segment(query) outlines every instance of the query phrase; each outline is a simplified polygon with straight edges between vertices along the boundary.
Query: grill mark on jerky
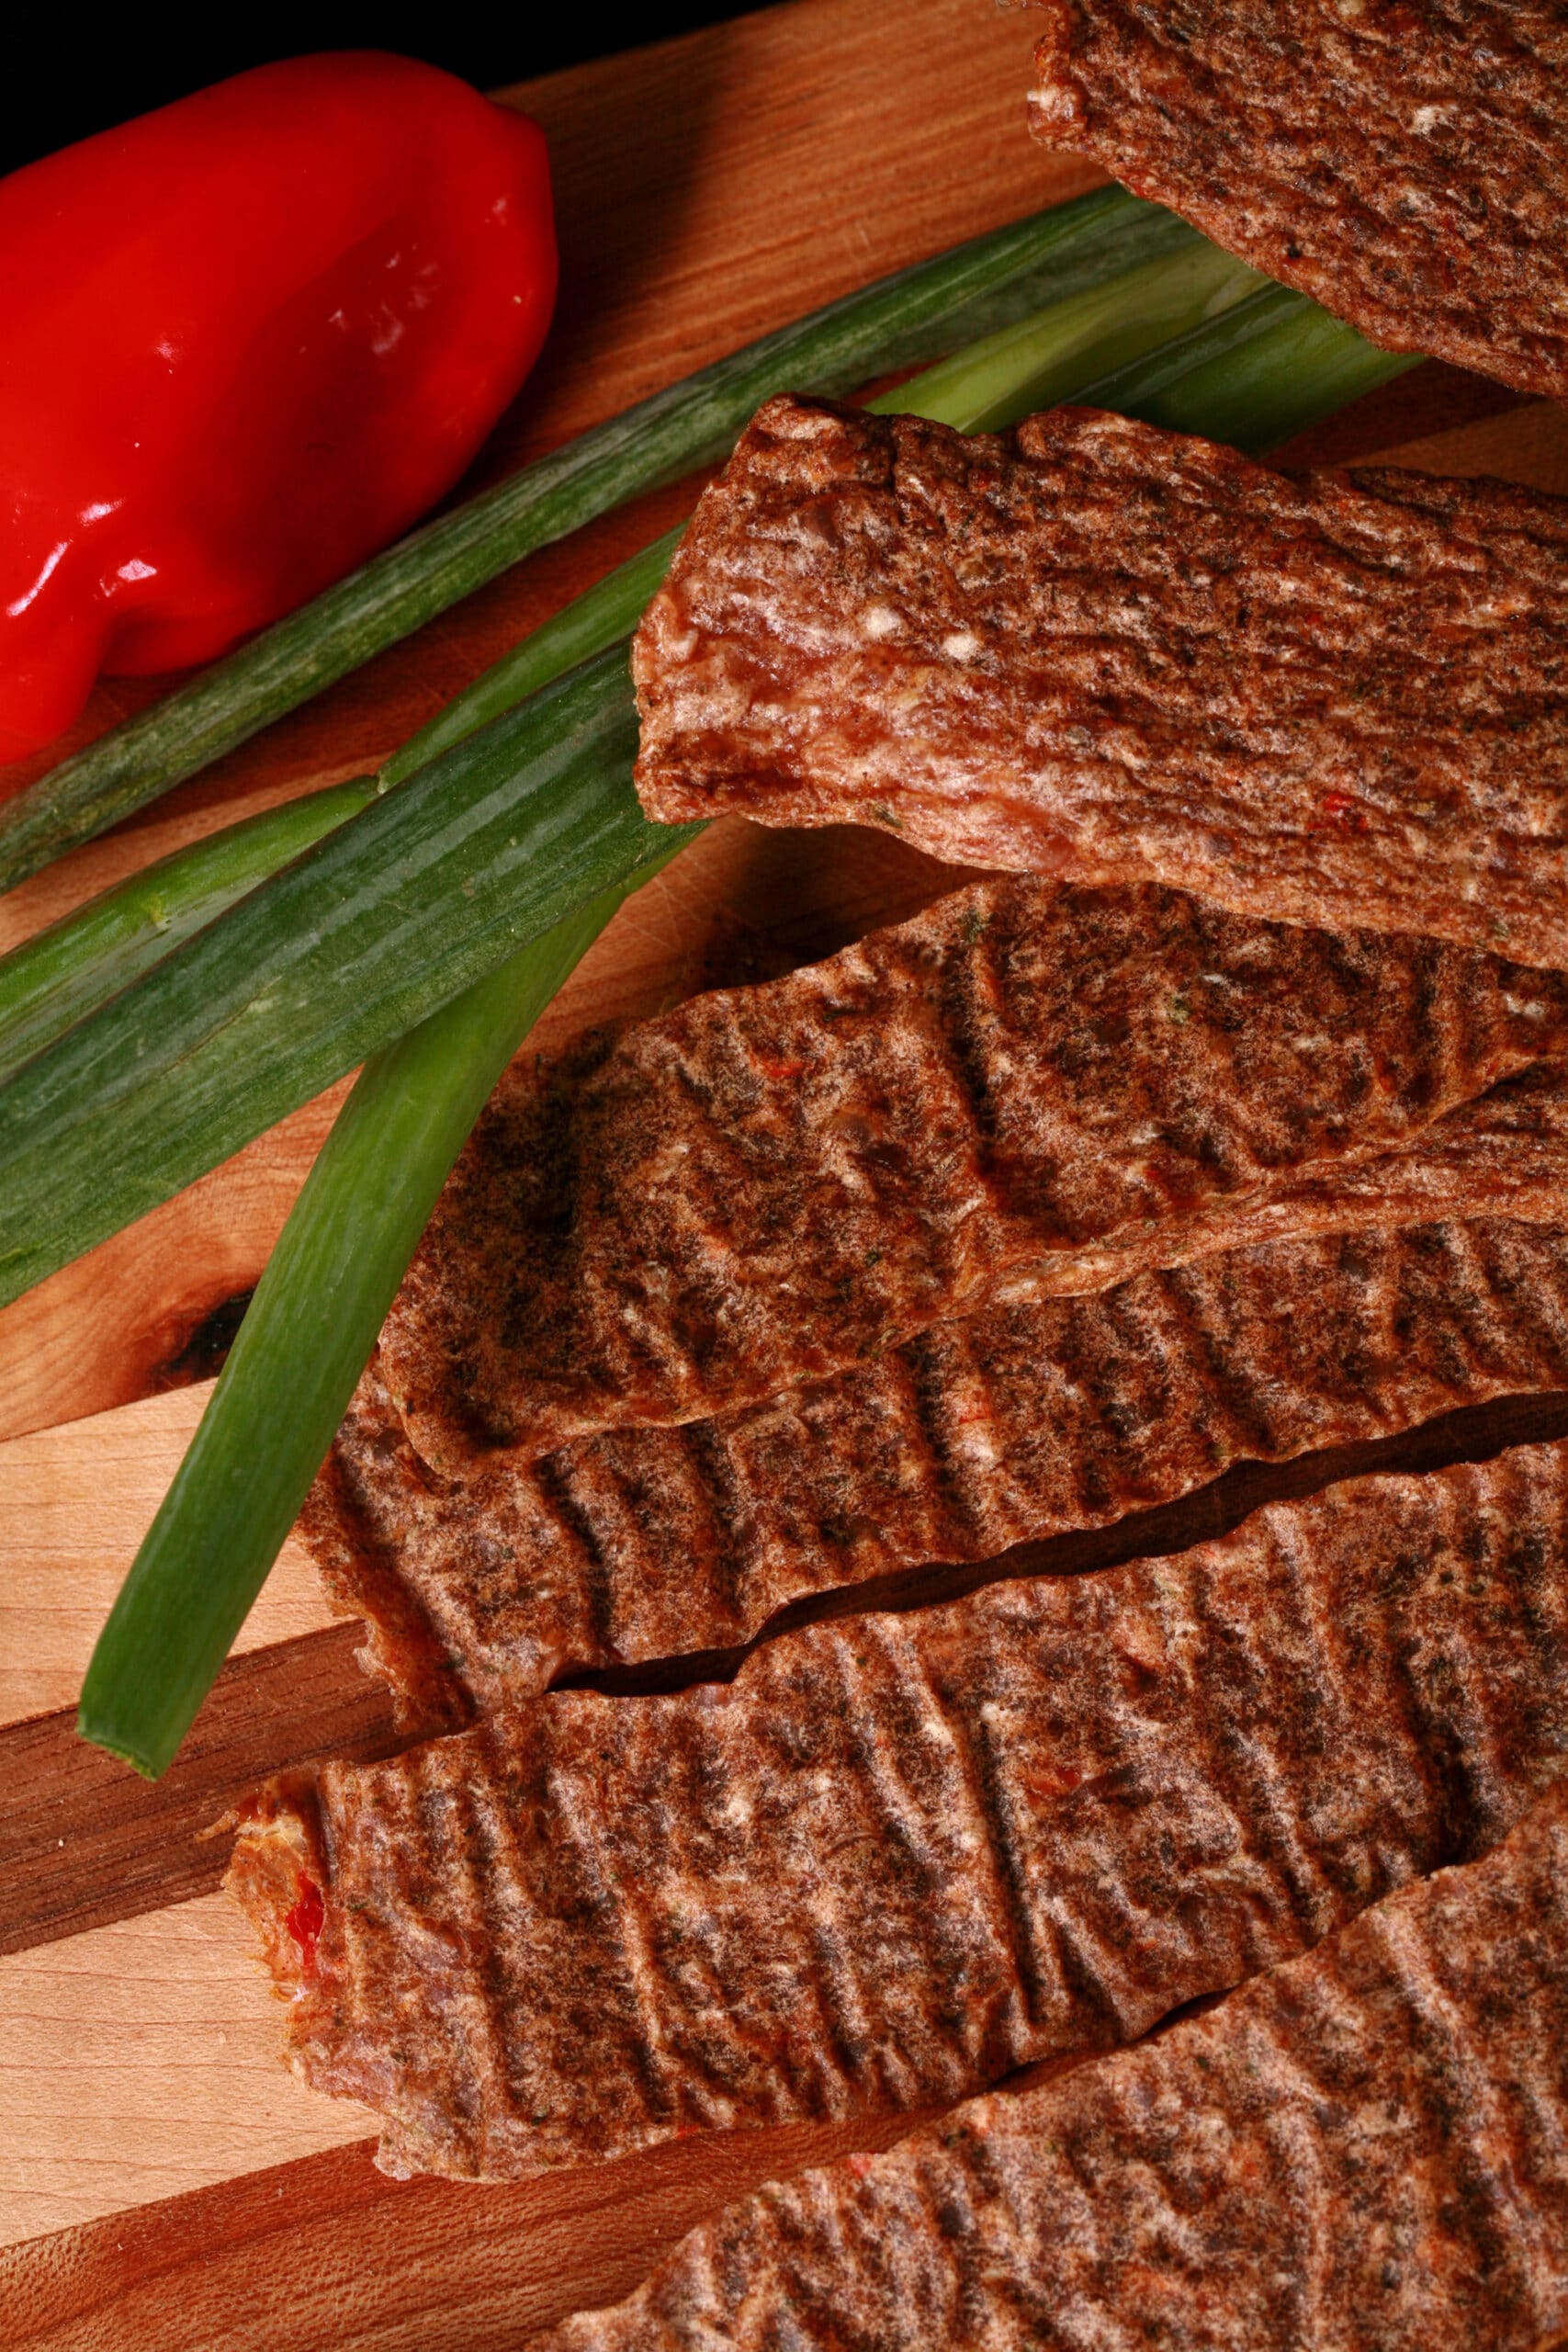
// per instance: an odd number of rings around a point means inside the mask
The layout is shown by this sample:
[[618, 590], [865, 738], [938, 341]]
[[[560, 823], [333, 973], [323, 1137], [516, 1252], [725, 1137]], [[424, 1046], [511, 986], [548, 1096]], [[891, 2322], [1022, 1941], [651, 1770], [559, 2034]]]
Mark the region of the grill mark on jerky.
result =
[[[1000, 1584], [944, 1608], [814, 1627], [757, 1651], [731, 1686], [630, 1701], [565, 1691], [379, 1766], [327, 1765], [314, 1781], [330, 1860], [315, 1977], [292, 1986], [288, 2039], [306, 2079], [378, 2108], [388, 2166], [504, 2177], [649, 2145], [682, 2130], [951, 2101], [1022, 2064], [1081, 2054], [1301, 1949], [1406, 1878], [1495, 1843], [1568, 1756], [1568, 1442], [1420, 1476], [1371, 1477], [1258, 1513], [1229, 1539], [1099, 1576]], [[265, 1929], [274, 1971], [290, 1976], [269, 1853], [299, 1839], [293, 1794], [265, 1797], [237, 1847], [231, 1883]]]
[[564, 1452], [542, 1458], [533, 1470], [541, 1497], [555, 1517], [576, 1538], [576, 1552], [583, 1566], [583, 1592], [588, 1626], [596, 1656], [615, 1657], [614, 1634], [615, 1581], [607, 1544], [601, 1535], [606, 1518], [603, 1480], [593, 1480], [594, 1458], [582, 1449], [574, 1456]]
[[[1568, 978], [1423, 942], [1246, 920], [1165, 888], [1058, 889], [1017, 876], [976, 886], [814, 967], [756, 989], [720, 992], [626, 1030], [581, 1080], [503, 1082], [444, 1193], [381, 1338], [383, 1375], [423, 1460], [449, 1474], [498, 1448], [533, 1458], [594, 1429], [685, 1422], [822, 1377], [972, 1304], [1004, 1275], [1096, 1287], [1065, 1268], [1089, 1250], [1174, 1251], [1183, 1221], [1196, 1232], [1330, 1166], [1350, 1169], [1568, 1043]], [[968, 994], [968, 1045], [959, 1057], [942, 1019], [959, 975]], [[977, 953], [987, 960], [985, 1001], [972, 978]]]
[[[940, 1530], [963, 1528], [972, 1544], [981, 1542], [974, 1503], [965, 1487], [953, 1424], [953, 1382], [938, 1351], [962, 1351], [967, 1334], [962, 1323], [931, 1327], [885, 1357], [877, 1403], [895, 1424], [894, 1442], [902, 1460], [916, 1467], [915, 1484], [929, 1488], [931, 1532], [925, 1547], [932, 1558], [940, 1550], [968, 1548], [944, 1542]], [[972, 1362], [963, 1368], [984, 1389], [984, 1373]], [[866, 1506], [854, 1515], [864, 1521]], [[898, 1412], [907, 1399], [908, 1412]]]
[[1039, 45], [1029, 116], [1037, 138], [1096, 158], [1139, 193], [1170, 206], [1258, 268], [1304, 290], [1387, 347], [1434, 354], [1533, 392], [1568, 396], [1568, 283], [1560, 235], [1568, 126], [1568, 22], [1552, 0], [1477, 0], [1413, 6], [1393, 0], [1280, 16], [1232, 0], [1201, 0], [1177, 32], [1169, 11], [1131, 0], [1042, 0], [1050, 25]]
[[[937, 856], [1106, 885], [1157, 880], [1271, 919], [1436, 935], [1551, 967], [1568, 963], [1568, 502], [1511, 485], [1369, 471], [1285, 477], [1217, 446], [1095, 412], [1058, 408], [995, 436], [782, 397], [760, 409], [719, 481], [707, 490], [633, 644], [641, 729], [637, 787], [649, 815], [671, 820], [736, 809], [786, 826], [887, 818]], [[867, 613], [895, 615], [897, 628], [867, 637]], [[962, 549], [952, 537], [955, 512], [972, 525]]]
[[[1506, 1319], [1520, 1345], [1537, 1363], [1568, 1363], [1568, 1299], [1556, 1294], [1550, 1284], [1526, 1286], [1512, 1296], [1486, 1249], [1491, 1228], [1483, 1225], [1472, 1229], [1457, 1227], [1450, 1228], [1456, 1258], [1461, 1261], [1469, 1279], [1461, 1283], [1464, 1302], [1456, 1322], [1450, 1360], [1461, 1378], [1472, 1363], [1491, 1373], [1499, 1362], [1497, 1340]], [[1398, 1340], [1406, 1344], [1414, 1335], [1409, 1311], [1401, 1312], [1391, 1290], [1389, 1313]], [[1435, 1246], [1435, 1237], [1422, 1236], [1418, 1245], [1429, 1252]]]
[[[998, 1908], [1007, 1945], [1011, 1974], [1019, 1989], [1029, 2027], [1038, 2030], [1047, 2013], [1051, 1978], [1040, 1948], [1046, 1923], [1036, 1917], [1029, 1901], [1026, 1840], [998, 1769], [989, 1725], [958, 1716], [949, 1725], [955, 1747], [965, 1765], [967, 1783], [974, 1792], [1000, 1897]], [[1058, 1981], [1069, 1985], [1090, 2016], [1102, 2000], [1100, 1987], [1090, 1975], [1075, 1980], [1062, 1962], [1058, 1942]], [[1006, 2044], [985, 2069], [989, 2075], [1006, 2071]]]
[[[735, 1476], [735, 1464], [719, 1429], [703, 1420], [683, 1425], [680, 1451], [692, 1466], [695, 1485], [707, 1507], [711, 1541], [705, 1545], [711, 1563], [712, 1610], [707, 1621], [716, 1632], [722, 1625], [735, 1637], [743, 1637], [747, 1626], [742, 1597], [752, 1545], [747, 1539], [745, 1521], [750, 1500]], [[642, 1451], [638, 1432], [627, 1432], [621, 1442], [611, 1441], [619, 1455], [637, 1467]], [[646, 1521], [640, 1512], [629, 1525], [629, 1559], [634, 1561], [644, 1539]], [[638, 1498], [649, 1510], [657, 1510], [660, 1499], [655, 1480]], [[615, 1593], [617, 1617], [625, 1590], [625, 1569]]]
[[[1416, 1704], [1406, 1644], [1382, 1652], [1356, 1639], [1356, 1628], [1341, 1620], [1321, 1585], [1306, 1551], [1311, 1538], [1298, 1521], [1282, 1531], [1278, 1549], [1293, 1602], [1286, 1620], [1296, 1634], [1298, 1687], [1303, 1692], [1303, 1746], [1320, 1773], [1331, 1775], [1337, 1767], [1333, 1725], [1355, 1708], [1366, 1707], [1407, 1743], [1423, 1807], [1431, 1809], [1437, 1842], [1450, 1852], [1462, 1849], [1467, 1824], [1487, 1816], [1480, 1804], [1466, 1812], [1434, 1800], [1446, 1790], [1422, 1736], [1430, 1724]], [[1269, 1720], [1269, 1690], [1259, 1662], [1222, 1622], [1215, 1626], [1217, 1647], [1235, 1669], [1237, 1721], [1226, 1733], [1232, 1778], [1258, 1815], [1273, 1819], [1279, 1807], [1278, 1768], [1272, 1753], [1254, 1734]], [[1343, 1890], [1334, 1843], [1314, 1849], [1298, 1816], [1280, 1864], [1305, 1943], [1307, 1925]], [[1377, 1597], [1381, 1607], [1396, 1612], [1413, 1591], [1396, 1540], [1391, 1563], [1380, 1576]], [[1465, 1538], [1467, 1517], [1442, 1489], [1429, 1498], [1444, 1552]], [[1398, 1881], [1397, 1859], [1377, 1852], [1374, 1834], [1369, 1877], [1381, 1889]]]
[[433, 1879], [440, 1884], [443, 1925], [461, 1965], [454, 1985], [448, 1978], [447, 1996], [455, 2027], [450, 2044], [457, 2057], [457, 2109], [470, 2126], [508, 2096], [507, 2037], [501, 2021], [514, 1978], [503, 1942], [498, 1946], [490, 1926], [503, 1916], [504, 1905], [496, 1883], [495, 1858], [505, 1830], [496, 1833], [494, 1810], [476, 1803], [474, 1792], [442, 1774], [423, 1772], [417, 1811], [430, 1849]]
[[988, 965], [991, 950], [987, 922], [976, 922], [970, 954], [962, 959], [947, 958], [938, 967], [937, 986], [944, 1039], [954, 1072], [964, 1088], [974, 1129], [984, 1154], [994, 1155], [998, 1147], [998, 1109], [987, 1052], [995, 1030], [997, 1011], [1002, 992], [995, 984]]
[[[398, 1472], [406, 1441], [371, 1367], [303, 1522], [329, 1589], [344, 1610], [371, 1616], [373, 1668], [389, 1678], [413, 1723], [457, 1720], [540, 1690], [560, 1671], [715, 1649], [750, 1638], [791, 1600], [931, 1562], [982, 1563], [1027, 1542], [1102, 1524], [1192, 1491], [1244, 1457], [1276, 1462], [1327, 1445], [1375, 1438], [1499, 1395], [1568, 1388], [1568, 1233], [1495, 1216], [1412, 1228], [1270, 1241], [1136, 1277], [1095, 1298], [1021, 1297], [941, 1327], [840, 1378], [713, 1422], [581, 1440], [542, 1464], [517, 1466], [505, 1456], [470, 1481], [432, 1487]], [[1526, 1089], [1482, 1106], [1510, 1148], [1541, 1091]], [[432, 1709], [430, 1657], [453, 1655], [439, 1711]], [[570, 1535], [554, 1497], [565, 1491], [585, 1532]], [[430, 1633], [405, 1647], [402, 1628], [423, 1613]], [[1568, 1225], [1568, 1162], [1555, 1204]]]
[[541, 2352], [770, 2352], [783, 2343], [849, 2352], [922, 2352], [932, 2344], [1049, 2347], [1140, 2341], [1277, 2347], [1285, 2352], [1387, 2352], [1419, 2343], [1438, 2352], [1537, 2352], [1568, 2330], [1568, 2197], [1561, 2154], [1568, 2108], [1568, 1785], [1545, 1794], [1493, 1854], [1397, 1892], [1317, 1946], [1135, 2049], [1098, 2059], [1039, 2087], [973, 2100], [877, 2157], [857, 2156], [764, 2188], [689, 2234], [619, 2307], [579, 2314], [538, 2342]]
[[[1122, 1402], [1109, 1359], [1105, 1368], [1107, 1420], [1122, 1412], [1123, 1425], [1116, 1433], [1132, 1440], [1141, 1428], [1155, 1429], [1168, 1415], [1172, 1367], [1190, 1360], [1204, 1392], [1210, 1453], [1206, 1467], [1217, 1470], [1246, 1455], [1265, 1459], [1280, 1444], [1277, 1404], [1269, 1387], [1279, 1370], [1259, 1349], [1268, 1331], [1238, 1320], [1224, 1295], [1216, 1297], [1211, 1270], [1174, 1268], [1162, 1282], [1133, 1284], [1105, 1295], [1106, 1312], [1129, 1327], [1122, 1361], [1145, 1359], [1155, 1388], [1145, 1407]], [[1348, 1235], [1316, 1253], [1337, 1272], [1360, 1270]], [[1294, 1269], [1288, 1247], [1281, 1259], [1280, 1275], [1304, 1306], [1313, 1293]], [[1075, 1352], [1078, 1360], [1093, 1363], [1093, 1317]], [[1114, 1489], [1108, 1487], [1096, 1505], [1100, 1512], [1114, 1506]]]

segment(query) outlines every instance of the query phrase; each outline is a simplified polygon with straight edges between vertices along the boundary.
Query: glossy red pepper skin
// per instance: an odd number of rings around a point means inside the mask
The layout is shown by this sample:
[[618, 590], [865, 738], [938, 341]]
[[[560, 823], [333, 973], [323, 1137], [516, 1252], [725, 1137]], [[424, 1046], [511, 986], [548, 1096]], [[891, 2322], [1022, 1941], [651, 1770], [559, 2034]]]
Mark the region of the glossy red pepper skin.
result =
[[438, 70], [389, 55], [355, 51], [263, 66], [0, 179], [0, 760], [40, 747], [77, 716], [98, 673], [155, 673], [203, 662], [300, 603], [402, 532], [457, 479], [531, 368], [550, 321], [557, 269], [546, 145], [537, 126]]

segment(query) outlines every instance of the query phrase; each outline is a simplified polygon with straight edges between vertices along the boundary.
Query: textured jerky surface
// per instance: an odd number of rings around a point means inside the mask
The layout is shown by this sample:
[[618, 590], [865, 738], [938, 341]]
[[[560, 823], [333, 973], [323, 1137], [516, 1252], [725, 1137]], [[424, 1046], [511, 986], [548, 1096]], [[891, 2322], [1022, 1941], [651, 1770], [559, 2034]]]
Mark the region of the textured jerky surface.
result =
[[1303, 288], [1384, 346], [1436, 355], [1538, 393], [1568, 396], [1568, 249], [1562, 232], [1568, 195], [1568, 12], [1558, 0], [1337, 0], [1272, 10], [1251, 0], [1040, 0], [1050, 24], [1039, 46], [1029, 114], [1037, 137], [1098, 159], [1136, 192], [1168, 205], [1269, 275]]
[[886, 822], [942, 857], [1107, 883], [1156, 878], [1254, 914], [1435, 934], [1557, 967], [1568, 965], [1568, 503], [1505, 485], [1387, 472], [1286, 480], [1228, 449], [1107, 415], [1062, 408], [997, 437], [782, 397], [761, 409], [719, 481], [707, 490], [633, 648], [642, 727], [637, 787], [650, 815], [673, 820], [739, 808], [771, 823]]
[[[925, 1563], [984, 1561], [1024, 1541], [1102, 1524], [1197, 1488], [1239, 1458], [1279, 1461], [1311, 1449], [1375, 1437], [1505, 1393], [1568, 1388], [1568, 1233], [1506, 1218], [1263, 1244], [1138, 1277], [1098, 1297], [1016, 1300], [932, 1329], [856, 1370], [717, 1419], [581, 1439], [536, 1464], [502, 1455], [465, 1480], [444, 1481], [419, 1463], [375, 1374], [364, 1381], [306, 1515], [306, 1532], [337, 1598], [373, 1627], [373, 1663], [421, 1722], [459, 1721], [542, 1690], [562, 1668], [642, 1660], [743, 1642], [791, 1599]], [[1558, 1148], [1556, 1212], [1568, 1224], [1568, 1136]]]
[[575, 1068], [502, 1085], [447, 1185], [382, 1334], [381, 1374], [422, 1458], [446, 1472], [498, 1445], [536, 1459], [572, 1437], [609, 1427], [694, 1420], [830, 1374], [977, 1302], [1000, 1278], [1089, 1251], [1123, 1253], [1109, 1272], [1066, 1287], [1102, 1287], [1126, 1271], [1126, 1252], [1193, 1254], [1206, 1221], [1256, 1208], [1316, 1170], [1399, 1146], [1511, 1071], [1564, 1050], [1568, 978], [1422, 940], [1330, 933], [1247, 919], [1172, 890], [1067, 888], [1016, 876], [974, 886], [812, 967], [760, 987], [715, 992], [580, 1054]]
[[288, 2014], [293, 2061], [309, 2082], [379, 2111], [387, 2166], [501, 2177], [617, 2154], [695, 2128], [921, 2107], [965, 2096], [1021, 2064], [1130, 2041], [1170, 2009], [1301, 1950], [1404, 1879], [1495, 1843], [1568, 1753], [1568, 1446], [1418, 1477], [1371, 1478], [1258, 1514], [1228, 1541], [1100, 1576], [1004, 1584], [942, 1609], [811, 1628], [756, 1652], [733, 1685], [637, 1700], [567, 1691], [373, 1768], [329, 1765], [318, 1778], [319, 1812], [285, 1795], [239, 1843], [231, 1884], [267, 1933], [276, 1971], [300, 1837], [319, 1839], [326, 1904], [315, 1973]]
[[1545, 2352], [1568, 2326], [1568, 1789], [1560, 1782], [1487, 1859], [1398, 1892], [1319, 1946], [1140, 2049], [1100, 2059], [1037, 2091], [976, 2100], [895, 2149], [768, 2187], [687, 2238], [630, 2301], [538, 2339], [538, 2352], [925, 2352], [935, 2345], [1012, 2351], [1166, 2345], [1221, 2352]]

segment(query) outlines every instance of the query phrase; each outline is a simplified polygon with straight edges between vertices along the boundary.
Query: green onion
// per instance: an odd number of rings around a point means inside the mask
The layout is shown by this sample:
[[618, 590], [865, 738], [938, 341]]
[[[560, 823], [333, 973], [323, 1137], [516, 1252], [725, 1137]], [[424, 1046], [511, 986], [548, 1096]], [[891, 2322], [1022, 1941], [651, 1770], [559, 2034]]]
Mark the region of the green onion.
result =
[[1137, 357], [1086, 387], [1079, 396], [1086, 404], [1104, 407], [1171, 430], [1191, 433], [1251, 451], [1276, 446], [1419, 363], [1419, 355], [1384, 351], [1297, 292], [1268, 283], [1222, 317], [1205, 323], [1161, 349]]
[[1150, 264], [998, 332], [920, 375], [918, 405], [911, 409], [907, 384], [867, 403], [883, 413], [917, 413], [968, 432], [999, 429], [1035, 410], [1082, 396], [1087, 379], [1124, 365], [1216, 320], [1223, 345], [1224, 322], [1235, 305], [1269, 284], [1256, 271], [1206, 243], [1187, 253]]
[[315, 841], [366, 806], [378, 790], [373, 779], [358, 778], [299, 797], [213, 833], [139, 871], [0, 958], [0, 1082], [94, 1006], [111, 996]]
[[8, 1298], [139, 1215], [478, 980], [519, 948], [637, 869], [668, 834], [644, 820], [630, 784], [637, 726], [624, 648], [614, 648], [462, 741], [402, 786], [375, 799], [31, 1059], [0, 1089], [0, 1297]]
[[0, 891], [200, 769], [455, 604], [529, 553], [636, 495], [720, 456], [761, 401], [778, 390], [836, 391], [852, 388], [874, 372], [908, 366], [1037, 309], [1044, 296], [1077, 294], [1151, 258], [1196, 245], [1197, 234], [1174, 216], [1113, 188], [1100, 190], [964, 244], [832, 303], [646, 400], [427, 525], [169, 696], [61, 764], [0, 808]]
[[478, 678], [384, 763], [377, 777], [382, 788], [402, 781], [480, 727], [511, 709], [568, 669], [628, 635], [662, 580], [685, 526], [684, 521], [620, 565], [559, 611]]
[[41, 1049], [329, 831], [443, 752], [513, 707], [574, 663], [626, 636], [661, 580], [683, 526], [679, 526], [576, 599], [485, 673], [388, 760], [373, 779], [358, 779], [300, 797], [209, 836], [148, 866], [0, 958], [0, 1085]]
[[[412, 1204], [433, 1203], [472, 1114], [508, 1058], [513, 1033], [499, 1023], [479, 1036], [493, 978], [433, 1017], [416, 1035], [446, 1042], [409, 1067], [395, 1093], [397, 1114], [380, 1111], [380, 1070], [403, 1064], [404, 1046], [394, 1046], [368, 1066], [321, 1154], [265, 1276], [196, 1442], [96, 1652], [79, 1718], [83, 1732], [154, 1774], [169, 1760], [265, 1575], [328, 1445], [423, 1221]], [[450, 762], [477, 718], [505, 726], [497, 700], [535, 684], [551, 657], [588, 650], [594, 632], [626, 622], [628, 600], [647, 596], [669, 557], [668, 539], [634, 560], [474, 686], [415, 741]], [[970, 378], [948, 364], [883, 401], [960, 424], [1006, 421], [1007, 386], [998, 379], [999, 344], [988, 340]], [[1055, 377], [1048, 336], [1033, 331], [1014, 340], [1013, 415], [1036, 403], [1043, 382], [1071, 390], [1070, 370]], [[1087, 345], [1066, 303], [1057, 308], [1083, 368], [1103, 364], [1107, 339], [1123, 335], [1124, 319], [1101, 317], [1101, 338]], [[376, 1186], [389, 1163], [400, 1170], [401, 1218], [378, 1209]], [[1189, 305], [1223, 300], [1224, 287], [1188, 276]], [[615, 655], [594, 666], [607, 695]], [[333, 1301], [330, 1312], [311, 1319], [316, 1296]]]
[[171, 1762], [287, 1534], [353, 1387], [446, 1175], [497, 1078], [541, 1012], [626, 896], [672, 853], [665, 842], [650, 864], [521, 949], [474, 988], [375, 1059], [357, 1080], [276, 1246], [200, 1425], [98, 1639], [81, 1693], [80, 1732], [152, 1778]]

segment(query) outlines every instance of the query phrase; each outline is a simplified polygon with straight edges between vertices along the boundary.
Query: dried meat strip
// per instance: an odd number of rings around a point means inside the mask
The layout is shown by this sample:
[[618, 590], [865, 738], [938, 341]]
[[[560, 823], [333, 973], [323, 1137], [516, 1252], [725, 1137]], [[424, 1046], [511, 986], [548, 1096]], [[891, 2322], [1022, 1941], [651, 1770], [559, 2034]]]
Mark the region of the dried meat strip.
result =
[[[1568, 1389], [1568, 1232], [1505, 1218], [1268, 1243], [1140, 1276], [1096, 1297], [1020, 1298], [930, 1330], [854, 1370], [717, 1419], [582, 1438], [536, 1464], [502, 1455], [466, 1480], [443, 1480], [417, 1459], [374, 1371], [366, 1379], [307, 1508], [303, 1529], [335, 1599], [370, 1626], [369, 1665], [389, 1683], [411, 1724], [460, 1723], [540, 1691], [561, 1671], [726, 1647], [747, 1640], [789, 1600], [930, 1562], [983, 1562], [1023, 1542], [1099, 1526], [1193, 1490], [1240, 1459], [1282, 1461], [1310, 1449], [1380, 1437], [1444, 1411], [1511, 1393]], [[1568, 1226], [1568, 1148], [1555, 1168], [1555, 1213]]]
[[[1060, 1265], [1066, 1287], [1100, 1287], [1137, 1262], [1198, 1252], [1206, 1226], [1258, 1211], [1332, 1165], [1346, 1167], [1405, 1143], [1504, 1078], [1565, 1051], [1568, 978], [1421, 941], [1267, 923], [1156, 887], [1107, 892], [1006, 876], [953, 894], [917, 917], [780, 981], [705, 996], [581, 1055], [572, 1069], [502, 1087], [448, 1184], [382, 1334], [381, 1373], [420, 1457], [447, 1474], [499, 1445], [536, 1458], [595, 1429], [695, 1420], [833, 1374], [978, 1302], [1004, 1277]], [[1097, 1252], [1111, 1270], [1093, 1278], [1066, 1266]]]
[[760, 409], [720, 480], [707, 490], [633, 646], [642, 729], [637, 786], [649, 814], [670, 820], [739, 809], [772, 824], [886, 823], [942, 858], [1106, 883], [1155, 880], [1196, 890], [1250, 915], [1437, 935], [1547, 966], [1568, 966], [1568, 502], [1509, 486], [1388, 471], [1288, 479], [1214, 445], [1086, 411], [1055, 410], [1004, 435], [977, 435], [781, 396]]
[[859, 2157], [765, 2188], [682, 2240], [638, 2292], [615, 2310], [581, 2314], [537, 2342], [546, 2352], [928, 2352], [934, 2346], [1016, 2352], [1152, 2346], [1235, 2352], [1544, 2352], [1568, 2335], [1568, 1788], [1559, 1782], [1489, 1857], [1399, 1891], [1316, 1947], [1139, 2048], [1097, 2060], [1041, 2088], [975, 2100], [880, 2157]]
[[[1100, 1576], [1002, 1583], [943, 1609], [821, 1625], [764, 1645], [730, 1686], [637, 1700], [565, 1691], [376, 1766], [326, 1765], [309, 1792], [274, 1790], [239, 1838], [231, 1880], [288, 1990], [291, 2056], [309, 2083], [378, 2110], [386, 2167], [498, 2178], [615, 2154], [697, 2128], [917, 2108], [968, 2094], [1021, 2064], [1129, 2041], [1173, 2008], [1300, 1951], [1408, 1877], [1491, 1846], [1568, 1756], [1568, 1446], [1544, 1446], [1425, 1477], [1371, 1478], [1257, 1514], [1228, 1540]], [[295, 1944], [303, 1886], [323, 1896], [309, 1963]]]
[[1533, 392], [1568, 397], [1568, 253], [1561, 228], [1568, 200], [1568, 12], [1558, 0], [1325, 0], [1288, 8], [1259, 7], [1255, 0], [1038, 0], [1050, 21], [1037, 50], [1029, 118], [1036, 137], [1097, 159], [1139, 193], [1169, 205], [1269, 275], [1302, 288], [1387, 348], [1431, 353]]

